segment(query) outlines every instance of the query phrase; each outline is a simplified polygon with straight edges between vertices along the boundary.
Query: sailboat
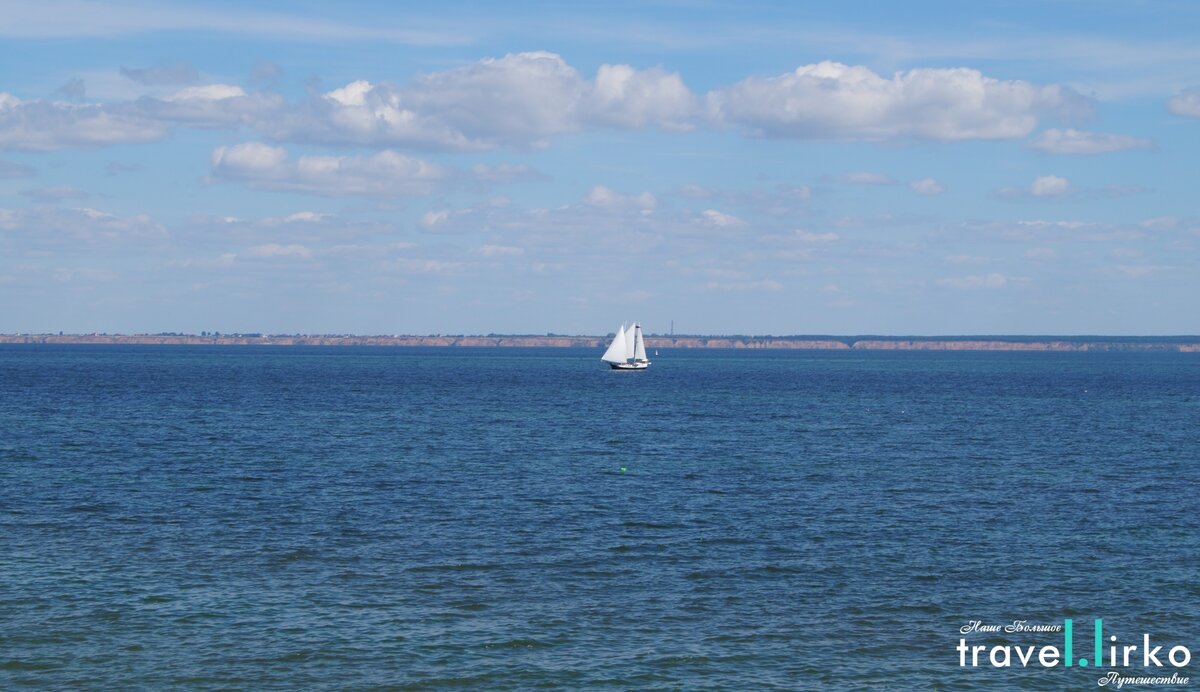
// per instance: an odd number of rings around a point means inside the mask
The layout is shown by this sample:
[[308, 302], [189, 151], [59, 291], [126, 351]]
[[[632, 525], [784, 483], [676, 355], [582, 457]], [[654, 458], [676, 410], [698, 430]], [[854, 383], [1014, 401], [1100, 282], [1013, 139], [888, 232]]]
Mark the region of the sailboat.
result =
[[647, 358], [643, 337], [640, 324], [635, 323], [628, 330], [623, 322], [602, 358], [613, 370], [643, 370], [649, 368], [650, 362]]

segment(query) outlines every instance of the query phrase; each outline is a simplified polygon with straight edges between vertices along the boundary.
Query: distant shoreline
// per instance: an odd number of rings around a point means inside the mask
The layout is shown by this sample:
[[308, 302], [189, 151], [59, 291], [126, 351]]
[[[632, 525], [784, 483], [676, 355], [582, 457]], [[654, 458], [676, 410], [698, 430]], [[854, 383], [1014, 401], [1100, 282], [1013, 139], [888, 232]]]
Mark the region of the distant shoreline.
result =
[[[1054, 351], [1058, 352], [1117, 351], [1157, 352], [1200, 352], [1200, 336], [960, 336], [936, 337], [914, 336], [674, 336], [650, 335], [646, 337], [646, 348], [857, 350], [992, 351]], [[0, 344], [214, 345], [221, 346], [366, 346], [603, 348], [612, 336], [520, 335], [286, 335], [230, 334], [198, 335], [168, 333], [156, 334], [0, 334]]]

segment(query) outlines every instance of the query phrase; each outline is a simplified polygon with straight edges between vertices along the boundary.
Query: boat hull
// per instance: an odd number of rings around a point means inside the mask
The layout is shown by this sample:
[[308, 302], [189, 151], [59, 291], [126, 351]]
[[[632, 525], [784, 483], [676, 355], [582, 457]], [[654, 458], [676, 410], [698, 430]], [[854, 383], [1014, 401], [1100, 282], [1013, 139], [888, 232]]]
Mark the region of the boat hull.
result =
[[638, 371], [647, 369], [650, 364], [649, 360], [643, 362], [621, 363], [609, 363], [611, 369], [625, 371]]

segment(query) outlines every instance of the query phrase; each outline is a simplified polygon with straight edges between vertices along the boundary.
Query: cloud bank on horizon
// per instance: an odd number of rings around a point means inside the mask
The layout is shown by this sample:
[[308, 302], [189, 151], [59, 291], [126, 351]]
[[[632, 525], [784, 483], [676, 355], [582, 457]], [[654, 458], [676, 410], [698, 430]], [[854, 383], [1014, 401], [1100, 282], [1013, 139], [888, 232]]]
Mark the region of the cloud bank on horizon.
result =
[[655, 332], [672, 320], [692, 333], [1198, 333], [1200, 222], [1190, 184], [1200, 126], [1200, 64], [1179, 57], [1200, 9], [1153, 3], [1134, 18], [1103, 4], [1090, 35], [1075, 33], [1068, 5], [977, 4], [951, 26], [928, 4], [866, 22], [852, 6], [823, 10], [751, 4], [746, 11], [629, 4], [608, 32], [584, 9], [542, 7], [515, 23], [480, 5], [466, 18], [451, 9], [351, 3], [331, 14], [286, 14], [234, 5], [71, 4], [71, 11], [46, 3], [16, 3], [0, 28], [16, 60], [0, 61], [0, 331], [220, 331], [392, 333], [595, 332], [634, 315]]

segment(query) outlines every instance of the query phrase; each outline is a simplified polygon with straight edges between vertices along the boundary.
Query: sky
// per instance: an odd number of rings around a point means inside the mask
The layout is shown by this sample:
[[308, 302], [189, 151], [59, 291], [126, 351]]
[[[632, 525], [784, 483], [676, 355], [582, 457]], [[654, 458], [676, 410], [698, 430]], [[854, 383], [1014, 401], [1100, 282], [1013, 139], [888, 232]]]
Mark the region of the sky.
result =
[[1179, 1], [777, 2], [434, 3], [354, 2], [206, 3], [7, 1], [0, 15], [0, 333], [107, 333], [603, 334], [636, 319], [651, 333], [699, 334], [1031, 334], [1172, 335], [1200, 333], [1200, 223], [1196, 176], [1200, 125], [1200, 3]]

